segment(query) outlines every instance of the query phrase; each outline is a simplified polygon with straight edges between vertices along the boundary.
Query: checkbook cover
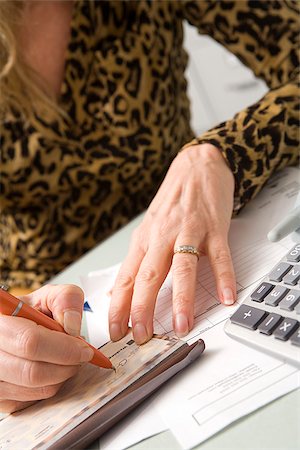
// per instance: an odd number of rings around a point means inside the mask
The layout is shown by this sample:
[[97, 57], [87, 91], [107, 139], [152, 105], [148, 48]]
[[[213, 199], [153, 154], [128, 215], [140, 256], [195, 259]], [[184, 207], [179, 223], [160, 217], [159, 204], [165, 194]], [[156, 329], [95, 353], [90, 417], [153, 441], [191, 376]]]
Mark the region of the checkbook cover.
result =
[[86, 364], [75, 377], [67, 381], [55, 397], [41, 401], [22, 411], [9, 415], [0, 421], [0, 448], [11, 449], [21, 448], [32, 449], [58, 449], [83, 448], [91, 443], [127, 414], [166, 381], [197, 358], [204, 351], [204, 342], [200, 340], [190, 346], [177, 338], [161, 337], [154, 337], [148, 343], [137, 347], [130, 333], [118, 342], [109, 342], [100, 349], [112, 362], [116, 368], [116, 372], [99, 368], [90, 364]]

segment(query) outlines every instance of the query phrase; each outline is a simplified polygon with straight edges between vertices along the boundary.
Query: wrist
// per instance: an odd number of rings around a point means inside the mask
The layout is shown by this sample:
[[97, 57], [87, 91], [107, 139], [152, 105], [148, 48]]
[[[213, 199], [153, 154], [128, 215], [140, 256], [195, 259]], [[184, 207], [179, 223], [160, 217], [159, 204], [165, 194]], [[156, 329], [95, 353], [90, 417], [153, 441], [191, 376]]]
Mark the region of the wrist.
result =
[[202, 143], [204, 144], [199, 144], [195, 145], [185, 146], [179, 154], [180, 155], [184, 155], [188, 156], [193, 159], [197, 159], [200, 158], [203, 160], [220, 161], [224, 160], [226, 162], [224, 157], [222, 154], [221, 150], [217, 147], [209, 143]]
[[224, 155], [221, 149], [209, 143], [202, 143], [204, 144], [199, 144], [187, 146], [184, 147], [182, 151], [178, 154], [179, 164], [183, 163], [184, 160], [189, 162], [189, 164], [193, 167], [200, 164], [202, 169], [203, 168], [214, 170], [218, 169], [222, 170], [222, 174], [225, 178], [227, 185], [232, 187], [232, 192], [234, 192], [235, 182], [234, 176]]
[[226, 166], [229, 172], [233, 176], [232, 172], [227, 162], [225, 157], [222, 152], [221, 149], [209, 143], [205, 143], [201, 144], [193, 145], [184, 147], [183, 150], [179, 152], [178, 157], [187, 157], [190, 161], [195, 163], [199, 161], [206, 162], [212, 162], [219, 163]]

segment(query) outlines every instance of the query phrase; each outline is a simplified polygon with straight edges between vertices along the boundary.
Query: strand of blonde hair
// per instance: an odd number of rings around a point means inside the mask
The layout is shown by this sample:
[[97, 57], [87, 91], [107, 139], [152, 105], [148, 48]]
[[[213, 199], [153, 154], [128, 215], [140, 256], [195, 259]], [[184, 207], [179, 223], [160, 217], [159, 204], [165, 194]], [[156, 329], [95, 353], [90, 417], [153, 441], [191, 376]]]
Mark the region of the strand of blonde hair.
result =
[[18, 48], [17, 35], [17, 30], [21, 20], [24, 2], [21, 0], [0, 0], [0, 117], [2, 122], [8, 116], [14, 115], [17, 110], [22, 116], [27, 118], [37, 111], [41, 114], [47, 114], [48, 117], [54, 117], [60, 114], [65, 115], [59, 107], [53, 95], [50, 94], [45, 83], [23, 60]]

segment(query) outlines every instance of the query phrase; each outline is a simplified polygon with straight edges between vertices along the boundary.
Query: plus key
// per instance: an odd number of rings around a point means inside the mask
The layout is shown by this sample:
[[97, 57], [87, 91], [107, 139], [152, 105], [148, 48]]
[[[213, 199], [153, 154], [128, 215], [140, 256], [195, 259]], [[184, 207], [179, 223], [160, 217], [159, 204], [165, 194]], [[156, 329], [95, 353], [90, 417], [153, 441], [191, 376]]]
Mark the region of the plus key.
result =
[[245, 327], [250, 329], [255, 330], [259, 324], [265, 317], [267, 315], [266, 312], [256, 308], [246, 305], [241, 305], [237, 310], [231, 317], [230, 319], [232, 323]]

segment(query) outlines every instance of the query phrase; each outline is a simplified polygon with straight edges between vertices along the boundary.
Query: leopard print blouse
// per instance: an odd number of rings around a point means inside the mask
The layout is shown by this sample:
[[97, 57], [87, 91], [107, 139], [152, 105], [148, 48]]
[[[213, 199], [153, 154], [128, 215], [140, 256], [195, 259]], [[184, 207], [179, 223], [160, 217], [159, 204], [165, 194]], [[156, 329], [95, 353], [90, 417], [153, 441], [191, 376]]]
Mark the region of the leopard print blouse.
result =
[[[67, 114], [54, 121], [44, 116], [22, 121], [18, 112], [1, 123], [1, 280], [11, 286], [37, 287], [147, 207], [174, 156], [185, 145], [209, 142], [220, 148], [235, 176], [236, 211], [240, 210], [261, 188], [274, 171], [296, 162], [298, 157], [299, 95], [297, 88], [299, 64], [299, 10], [297, 1], [217, 1], [209, 0], [187, 1], [76, 1], [74, 7], [60, 105]], [[189, 125], [190, 115], [184, 74], [188, 57], [183, 48], [183, 20], [195, 26], [201, 34], [208, 34], [226, 47], [268, 84], [270, 91], [260, 101], [237, 114], [234, 118], [195, 138]]]

